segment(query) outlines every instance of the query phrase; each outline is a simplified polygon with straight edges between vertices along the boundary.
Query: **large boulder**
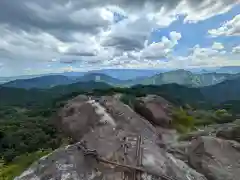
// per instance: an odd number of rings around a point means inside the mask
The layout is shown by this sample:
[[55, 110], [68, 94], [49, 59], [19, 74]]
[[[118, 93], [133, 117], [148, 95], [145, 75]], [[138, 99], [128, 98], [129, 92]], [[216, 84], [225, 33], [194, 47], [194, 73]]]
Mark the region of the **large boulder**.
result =
[[214, 137], [206, 136], [202, 136], [204, 137], [199, 137], [191, 141], [191, 145], [188, 152], [189, 158], [189, 164], [200, 173], [204, 174], [207, 179], [212, 180], [239, 180], [240, 174], [240, 146], [237, 142], [220, 139]]
[[218, 137], [230, 140], [234, 140], [240, 142], [240, 125], [239, 125], [235, 124], [237, 125], [227, 127], [218, 131], [216, 135]]
[[[142, 168], [146, 171], [142, 175], [142, 179], [153, 179], [161, 177], [163, 175], [175, 180], [206, 180], [206, 178], [191, 168], [184, 162], [176, 158], [157, 145], [160, 140], [156, 130], [150, 123], [137, 114], [131, 109], [115, 98], [109, 97], [102, 97], [99, 99], [86, 99], [78, 97], [68, 103], [63, 109], [61, 113], [64, 115], [59, 120], [63, 130], [67, 133], [82, 141], [90, 149], [94, 149], [101, 158], [127, 165], [136, 166], [136, 143], [135, 138], [141, 136], [142, 140], [141, 148], [142, 150]], [[121, 179], [121, 172], [126, 171], [111, 165], [98, 162], [93, 157], [89, 159], [89, 156], [84, 156], [83, 151], [79, 147], [80, 143], [78, 143], [67, 147], [58, 149], [48, 156], [41, 159], [33, 165], [19, 177], [15, 180], [52, 179], [57, 179], [64, 180], [71, 179], [78, 180], [82, 179], [86, 180], [95, 179], [95, 180], [102, 179]], [[77, 107], [73, 113], [65, 113], [74, 103]], [[127, 155], [123, 143], [126, 139], [130, 139], [128, 142], [128, 148]], [[88, 115], [91, 111], [92, 115]], [[74, 122], [74, 126], [70, 123]], [[75, 137], [74, 133], [78, 134]], [[82, 108], [86, 106], [88, 108]]]
[[160, 126], [163, 127], [170, 127], [171, 121], [172, 121], [170, 113], [171, 113], [171, 103], [170, 103], [162, 97], [154, 95], [147, 95], [149, 96], [138, 98], [137, 98], [134, 104], [134, 110], [142, 116], [148, 120], [154, 125]]
[[[220, 137], [222, 138], [225, 136], [223, 135], [221, 136], [219, 132], [225, 132], [225, 129], [228, 133], [229, 132], [234, 129], [237, 125], [233, 123], [226, 123], [224, 124], [215, 124], [204, 127], [200, 127], [195, 131], [190, 132], [186, 134], [181, 135], [179, 138], [179, 140], [184, 141], [191, 141], [192, 139], [196, 139], [197, 137], [206, 136]], [[230, 138], [230, 137], [225, 139], [231, 139]]]
[[91, 177], [96, 177], [96, 179], [100, 179], [101, 175], [94, 167], [96, 167], [97, 163], [91, 159], [85, 157], [83, 151], [79, 147], [80, 143], [78, 143], [73, 145], [65, 147], [60, 148], [56, 150], [52, 153], [48, 155], [43, 157], [36, 162], [31, 165], [29, 169], [24, 172], [18, 177], [13, 180], [74, 180], [91, 179]]
[[82, 138], [84, 134], [88, 133], [96, 124], [100, 118], [100, 115], [96, 113], [95, 108], [89, 103], [89, 99], [88, 96], [82, 95], [80, 95], [71, 100], [58, 112], [57, 117], [55, 121], [57, 123], [55, 123], [61, 131], [63, 131], [65, 135], [72, 138], [75, 142], [77, 142]]

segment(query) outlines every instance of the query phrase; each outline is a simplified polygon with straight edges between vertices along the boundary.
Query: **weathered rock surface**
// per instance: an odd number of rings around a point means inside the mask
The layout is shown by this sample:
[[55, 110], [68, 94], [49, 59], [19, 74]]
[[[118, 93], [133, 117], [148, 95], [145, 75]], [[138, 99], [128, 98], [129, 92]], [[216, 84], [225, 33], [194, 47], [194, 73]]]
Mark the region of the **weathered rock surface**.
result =
[[[133, 141], [129, 141], [129, 146], [127, 156], [124, 155], [124, 148], [121, 146], [124, 138], [129, 137], [135, 137], [141, 135], [143, 144], [140, 146], [143, 150], [142, 157], [142, 167], [147, 171], [143, 175], [143, 179], [155, 179], [161, 175], [167, 176], [177, 180], [206, 180], [206, 178], [191, 168], [185, 163], [179, 159], [168, 153], [157, 145], [160, 140], [156, 130], [150, 123], [137, 114], [127, 106], [112, 97], [103, 97], [97, 100], [93, 100], [82, 97], [77, 97], [67, 104], [60, 113], [59, 123], [60, 123], [64, 132], [74, 137], [75, 140], [86, 142], [88, 148], [97, 150], [99, 156], [109, 160], [114, 160], [120, 163], [125, 163], [129, 165], [136, 166], [134, 149], [136, 146]], [[33, 165], [19, 177], [15, 180], [22, 180], [45, 179], [43, 180], [58, 179], [64, 180], [71, 179], [95, 179], [121, 179], [121, 174], [118, 169], [111, 166], [96, 162], [93, 158], [87, 160], [82, 151], [78, 147], [79, 143], [67, 147], [59, 149], [48, 156], [43, 158]], [[151, 176], [152, 173], [158, 176]]]
[[98, 122], [99, 124], [100, 115], [99, 115], [95, 112], [95, 108], [89, 103], [88, 102], [89, 98], [85, 95], [81, 95], [76, 97], [70, 101], [62, 108], [58, 114], [57, 122], [56, 123], [63, 132], [77, 142], [78, 141], [82, 138], [84, 134], [88, 133]]
[[204, 137], [199, 137], [193, 140], [190, 147], [188, 152], [190, 165], [203, 174], [210, 180], [239, 180], [240, 174], [240, 146], [237, 142], [225, 140], [207, 136], [202, 136]]
[[[183, 141], [191, 141], [191, 140], [201, 136], [211, 136], [216, 137], [221, 135], [216, 135], [220, 132], [225, 130], [230, 131], [234, 128], [240, 125], [238, 125], [234, 123], [227, 123], [225, 124], [218, 124], [210, 125], [206, 127], [201, 128], [196, 131], [194, 131], [184, 135], [185, 136], [178, 137]], [[230, 139], [230, 138], [228, 139], [233, 140], [235, 139]]]
[[138, 98], [134, 105], [134, 107], [135, 111], [144, 117], [148, 120], [154, 125], [160, 126], [163, 127], [169, 127], [171, 123], [172, 120], [170, 114], [171, 103], [159, 96], [153, 95], [149, 95], [145, 97]]
[[238, 142], [240, 142], [240, 125], [237, 125], [237, 124], [233, 126], [226, 127], [223, 129], [219, 130], [216, 134], [216, 136], [222, 138], [230, 140], [234, 140]]
[[55, 151], [49, 155], [41, 158], [41, 159], [36, 162], [26, 171], [20, 176], [14, 179], [17, 180], [71, 180], [90, 179], [94, 177], [99, 177], [99, 179], [101, 178], [101, 174], [100, 174], [93, 168], [95, 165], [97, 163], [89, 159], [85, 158], [83, 152], [78, 148], [78, 144], [68, 146], [64, 148], [60, 148]]
[[167, 152], [172, 154], [175, 158], [179, 159], [187, 163], [188, 163], [188, 156], [189, 156], [188, 152], [190, 145], [191, 147], [191, 142], [185, 141], [181, 142], [177, 142], [170, 144], [169, 143], [166, 147], [166, 150]]

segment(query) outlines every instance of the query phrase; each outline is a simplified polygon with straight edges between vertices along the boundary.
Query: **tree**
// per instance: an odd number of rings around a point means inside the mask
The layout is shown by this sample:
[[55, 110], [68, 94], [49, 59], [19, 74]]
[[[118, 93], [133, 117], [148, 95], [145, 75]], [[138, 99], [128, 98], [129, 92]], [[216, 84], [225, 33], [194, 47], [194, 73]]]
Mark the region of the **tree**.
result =
[[228, 113], [227, 110], [223, 109], [219, 109], [215, 111], [215, 114], [220, 117], [226, 115]]
[[221, 124], [222, 123], [228, 123], [234, 121], [234, 116], [233, 118], [232, 114], [228, 113], [228, 111], [224, 109], [219, 109], [215, 111], [216, 118], [216, 122]]
[[173, 110], [172, 116], [173, 120], [173, 125], [178, 131], [183, 133], [186, 132], [190, 131], [194, 126], [194, 118], [192, 116], [188, 115], [186, 111], [184, 109], [180, 108], [181, 109], [177, 109]]

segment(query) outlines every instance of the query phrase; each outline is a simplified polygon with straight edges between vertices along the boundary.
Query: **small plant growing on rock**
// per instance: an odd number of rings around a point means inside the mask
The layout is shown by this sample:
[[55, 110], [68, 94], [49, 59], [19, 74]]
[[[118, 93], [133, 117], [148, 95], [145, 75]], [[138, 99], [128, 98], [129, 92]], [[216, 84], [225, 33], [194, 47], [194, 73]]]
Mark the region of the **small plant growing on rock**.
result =
[[172, 113], [172, 117], [173, 119], [172, 124], [175, 129], [179, 132], [182, 133], [186, 133], [193, 129], [194, 125], [194, 118], [192, 116], [188, 115], [187, 111], [183, 110], [185, 109], [180, 108], [178, 109], [174, 109]]

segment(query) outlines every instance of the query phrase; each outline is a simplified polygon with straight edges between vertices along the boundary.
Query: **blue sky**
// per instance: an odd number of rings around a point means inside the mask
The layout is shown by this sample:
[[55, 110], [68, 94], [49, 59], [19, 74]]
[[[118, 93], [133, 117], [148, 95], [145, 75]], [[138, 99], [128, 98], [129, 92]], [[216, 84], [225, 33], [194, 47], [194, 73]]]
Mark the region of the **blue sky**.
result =
[[94, 69], [115, 68], [151, 69], [156, 68], [176, 69], [181, 68], [201, 68], [225, 66], [240, 66], [240, 5], [237, 0], [204, 0], [200, 1], [182, 0], [165, 1], [135, 0], [130, 1], [108, 0], [104, 1], [92, 0], [90, 4], [89, 0], [64, 0], [60, 2], [56, 0], [50, 2], [46, 0], [24, 0], [15, 2], [4, 0], [0, 2], [0, 33], [1, 37], [0, 48], [0, 76], [9, 76], [50, 73], [68, 71], [86, 71]]
[[179, 40], [179, 44], [176, 46], [175, 50], [176, 54], [181, 55], [186, 53], [186, 49], [190, 48], [197, 44], [198, 44], [202, 47], [208, 47], [212, 45], [216, 41], [224, 44], [224, 45], [227, 50], [231, 50], [234, 46], [236, 46], [240, 44], [240, 36], [239, 34], [235, 36], [226, 36], [210, 37], [208, 33], [208, 30], [217, 28], [223, 23], [226, 21], [229, 21], [233, 19], [236, 15], [240, 14], [240, 5], [238, 5], [231, 9], [229, 12], [222, 14], [214, 16], [206, 20], [197, 22], [197, 23], [188, 24], [183, 22], [184, 20], [184, 16], [180, 16], [178, 20], [174, 22], [169, 26], [165, 28], [161, 28], [152, 33], [151, 41], [160, 42], [162, 36], [169, 36], [169, 32], [174, 31], [180, 32], [181, 33], [183, 38]]

